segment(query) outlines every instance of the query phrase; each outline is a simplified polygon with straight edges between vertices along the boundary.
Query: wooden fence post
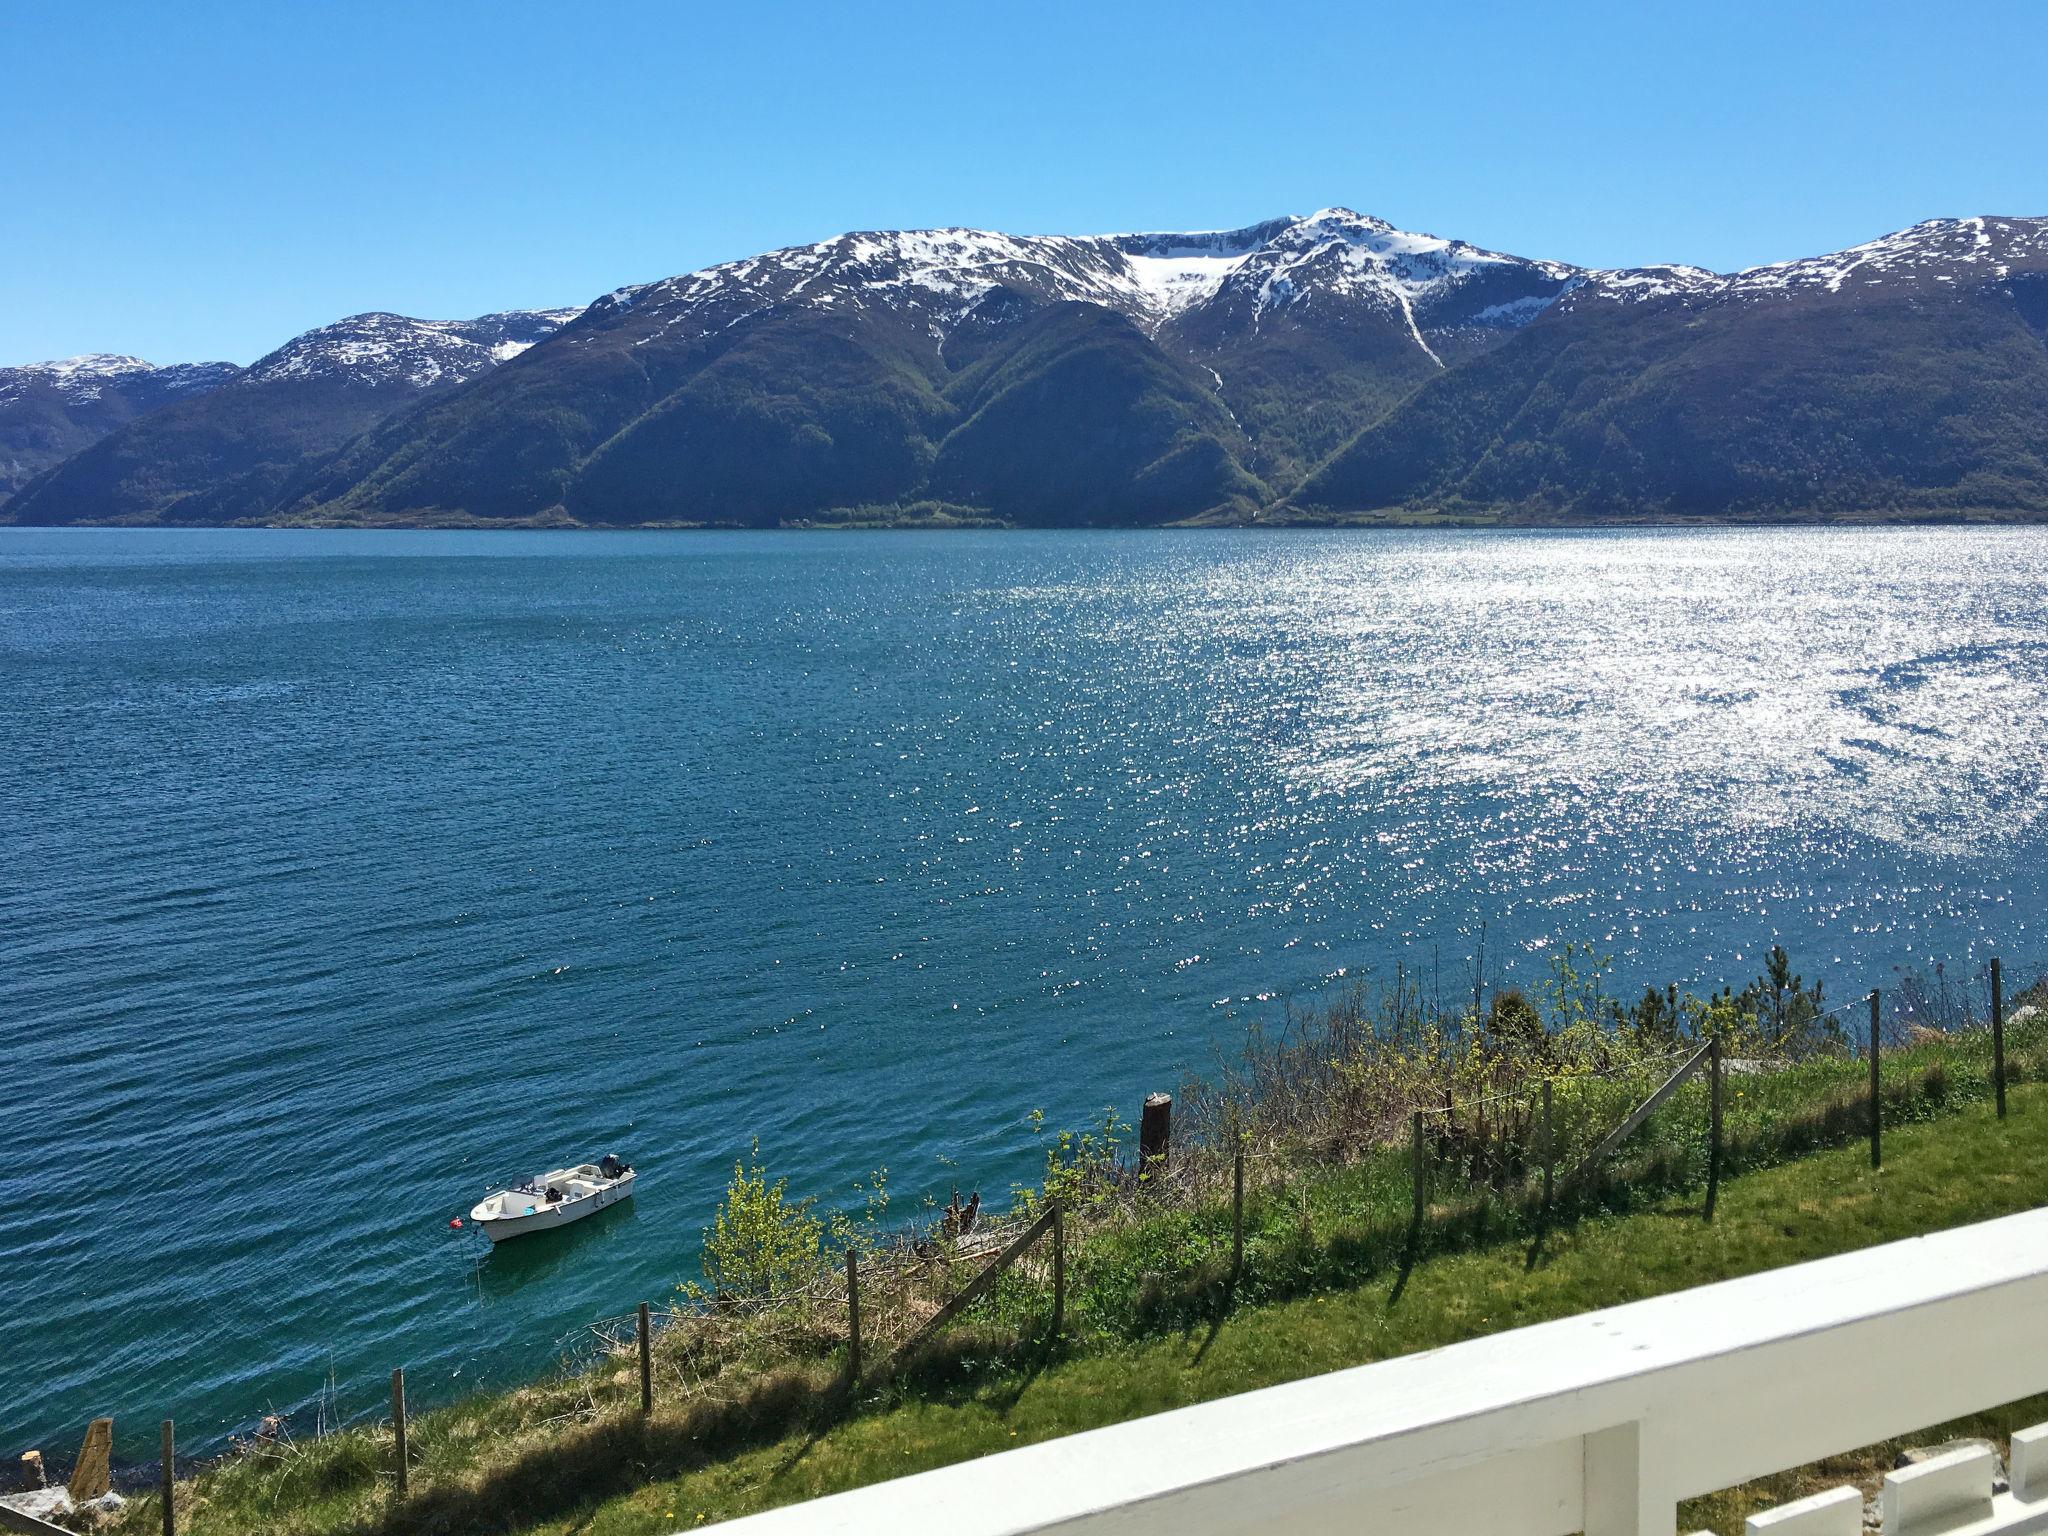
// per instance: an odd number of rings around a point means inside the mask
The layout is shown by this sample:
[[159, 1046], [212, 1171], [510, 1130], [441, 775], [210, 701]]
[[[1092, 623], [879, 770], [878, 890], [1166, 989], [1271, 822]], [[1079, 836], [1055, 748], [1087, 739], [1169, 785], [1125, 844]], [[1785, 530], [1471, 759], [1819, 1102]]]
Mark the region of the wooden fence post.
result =
[[1233, 1254], [1231, 1275], [1233, 1287], [1242, 1276], [1244, 1245], [1244, 1152], [1241, 1141], [1235, 1151], [1233, 1175]]
[[2005, 1049], [2004, 1042], [2004, 1016], [2001, 963], [1995, 956], [1990, 963], [1993, 1053], [1994, 1057], [1994, 1084], [1997, 1116], [2003, 1120], [2007, 1112]]
[[857, 1252], [850, 1246], [846, 1253], [847, 1302], [849, 1323], [848, 1378], [850, 1382], [857, 1384], [861, 1374], [861, 1333]]
[[396, 1488], [398, 1497], [403, 1499], [408, 1493], [408, 1459], [404, 1372], [402, 1367], [393, 1370], [391, 1378], [391, 1399], [395, 1438]]
[[1874, 1171], [1881, 1169], [1881, 1121], [1880, 1043], [1879, 1038], [1881, 1004], [1880, 991], [1874, 988], [1869, 995], [1870, 1022], [1868, 1051], [1870, 1076], [1869, 1105], [1869, 1126], [1871, 1165]]
[[1063, 1216], [1061, 1208], [1056, 1202], [1053, 1207], [1053, 1217], [1051, 1233], [1053, 1248], [1053, 1298], [1052, 1337], [1056, 1342], [1063, 1332], [1065, 1280], [1065, 1254]]
[[1716, 1038], [1711, 1043], [1710, 1065], [1710, 1126], [1708, 1179], [1703, 1218], [1711, 1223], [1714, 1217], [1717, 1201], [1722, 1145], [1723, 1094], [1722, 1089], [1722, 1049], [1720, 1040]]
[[1424, 1220], [1426, 1197], [1426, 1174], [1424, 1154], [1423, 1115], [1419, 1109], [1412, 1113], [1411, 1121], [1413, 1204], [1412, 1224], [1418, 1232]]
[[1161, 1091], [1147, 1095], [1143, 1102], [1139, 1130], [1139, 1165], [1141, 1174], [1162, 1175], [1169, 1157], [1171, 1128], [1172, 1096]]
[[651, 1323], [648, 1303], [644, 1302], [638, 1304], [636, 1319], [641, 1397], [641, 1408], [644, 1416], [652, 1413], [652, 1400]]
[[175, 1478], [175, 1445], [173, 1420], [166, 1418], [161, 1424], [160, 1465], [160, 1488], [162, 1504], [162, 1524], [163, 1536], [175, 1536], [176, 1530], [174, 1500]]
[[1543, 1124], [1543, 1164], [1542, 1209], [1546, 1220], [1552, 1210], [1556, 1143], [1553, 1101], [1553, 1083], [1546, 1077], [1541, 1085]]

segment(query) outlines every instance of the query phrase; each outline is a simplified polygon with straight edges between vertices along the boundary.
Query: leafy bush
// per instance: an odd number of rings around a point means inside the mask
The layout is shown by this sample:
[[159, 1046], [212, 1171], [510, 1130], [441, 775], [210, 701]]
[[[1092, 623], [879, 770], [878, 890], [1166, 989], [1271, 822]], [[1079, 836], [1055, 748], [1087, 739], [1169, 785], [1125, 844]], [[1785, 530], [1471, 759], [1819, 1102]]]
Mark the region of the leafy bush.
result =
[[735, 1164], [734, 1176], [703, 1240], [702, 1269], [712, 1293], [732, 1297], [767, 1297], [810, 1280], [820, 1266], [824, 1225], [811, 1211], [814, 1199], [791, 1202], [786, 1195], [786, 1178], [769, 1182], [754, 1141], [749, 1162]]

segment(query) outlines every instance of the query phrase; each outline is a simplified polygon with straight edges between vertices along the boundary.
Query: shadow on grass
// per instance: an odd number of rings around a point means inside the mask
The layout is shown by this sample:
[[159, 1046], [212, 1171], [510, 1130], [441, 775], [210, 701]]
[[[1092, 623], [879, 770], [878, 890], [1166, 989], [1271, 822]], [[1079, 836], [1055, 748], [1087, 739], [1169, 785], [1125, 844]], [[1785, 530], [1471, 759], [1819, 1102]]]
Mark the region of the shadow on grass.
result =
[[632, 1412], [616, 1413], [561, 1432], [543, 1445], [524, 1448], [501, 1464], [460, 1480], [430, 1482], [363, 1529], [395, 1536], [449, 1536], [461, 1532], [509, 1531], [588, 1510], [610, 1499], [780, 1439], [809, 1422], [820, 1410], [822, 1382], [816, 1372], [793, 1369], [764, 1376], [731, 1401], [701, 1401], [684, 1410], [644, 1417]]
[[404, 1503], [356, 1528], [364, 1536], [449, 1536], [469, 1532], [514, 1531], [552, 1520], [572, 1520], [623, 1494], [801, 1436], [770, 1474], [771, 1482], [794, 1470], [828, 1431], [869, 1411], [885, 1411], [907, 1397], [946, 1402], [964, 1401], [1000, 1381], [1003, 1390], [990, 1402], [1006, 1413], [1059, 1354], [1050, 1339], [964, 1325], [926, 1342], [893, 1373], [853, 1391], [841, 1372], [825, 1367], [792, 1367], [760, 1376], [729, 1400], [700, 1400], [682, 1409], [659, 1406], [650, 1418], [625, 1409], [562, 1431], [542, 1444], [522, 1448], [498, 1465], [444, 1480], [424, 1480]]

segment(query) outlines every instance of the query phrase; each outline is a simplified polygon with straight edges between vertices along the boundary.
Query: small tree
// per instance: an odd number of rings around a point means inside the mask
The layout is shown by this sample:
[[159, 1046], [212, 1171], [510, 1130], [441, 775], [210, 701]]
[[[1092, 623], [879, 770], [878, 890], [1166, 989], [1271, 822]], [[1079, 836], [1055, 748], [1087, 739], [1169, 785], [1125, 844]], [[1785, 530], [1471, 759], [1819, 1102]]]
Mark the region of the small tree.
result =
[[824, 1224], [811, 1213], [812, 1200], [792, 1202], [786, 1196], [786, 1178], [769, 1181], [755, 1140], [748, 1163], [736, 1163], [733, 1178], [711, 1226], [704, 1232], [702, 1266], [706, 1281], [715, 1293], [739, 1296], [768, 1296], [809, 1279], [819, 1267]]

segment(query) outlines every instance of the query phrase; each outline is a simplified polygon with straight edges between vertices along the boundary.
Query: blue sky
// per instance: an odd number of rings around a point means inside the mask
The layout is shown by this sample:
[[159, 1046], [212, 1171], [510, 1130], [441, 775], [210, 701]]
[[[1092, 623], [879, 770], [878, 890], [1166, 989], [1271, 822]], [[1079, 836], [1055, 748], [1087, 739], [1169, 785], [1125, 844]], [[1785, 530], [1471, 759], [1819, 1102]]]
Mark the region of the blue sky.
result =
[[2048, 4], [2028, 3], [1403, 4], [937, 5], [348, 3], [0, 3], [0, 364], [103, 349], [164, 361], [253, 358], [300, 330], [366, 308], [442, 317], [585, 301], [607, 289], [854, 228], [958, 223], [1036, 233], [1227, 226], [1335, 203], [1510, 252], [1604, 266], [1678, 260], [1724, 269], [1838, 248], [1936, 214], [2048, 214]]

